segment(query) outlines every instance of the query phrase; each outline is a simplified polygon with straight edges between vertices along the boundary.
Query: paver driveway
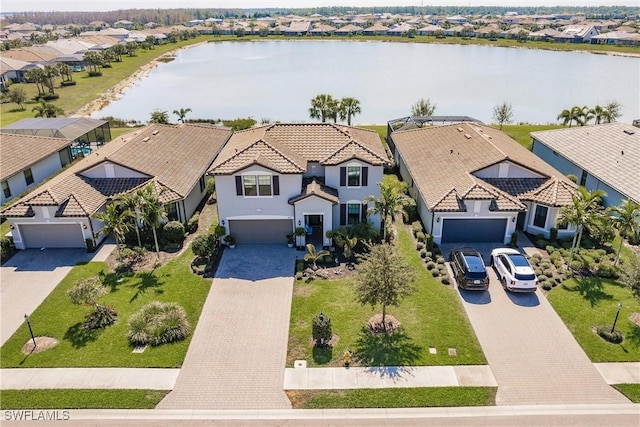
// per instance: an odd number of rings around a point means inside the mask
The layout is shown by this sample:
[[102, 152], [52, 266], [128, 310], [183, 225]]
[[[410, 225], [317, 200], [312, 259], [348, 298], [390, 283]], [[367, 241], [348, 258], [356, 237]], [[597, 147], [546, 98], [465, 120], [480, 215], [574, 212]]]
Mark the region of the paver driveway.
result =
[[283, 245], [238, 245], [233, 249], [226, 248], [174, 389], [157, 407], [163, 409], [290, 409], [291, 405], [283, 390], [295, 259], [296, 251]]
[[515, 294], [504, 291], [493, 268], [488, 268], [491, 283], [488, 291], [478, 292], [459, 290], [464, 306], [498, 384], [496, 403], [502, 405], [605, 403], [630, 403], [625, 397], [607, 385], [560, 318], [539, 290], [528, 294]]

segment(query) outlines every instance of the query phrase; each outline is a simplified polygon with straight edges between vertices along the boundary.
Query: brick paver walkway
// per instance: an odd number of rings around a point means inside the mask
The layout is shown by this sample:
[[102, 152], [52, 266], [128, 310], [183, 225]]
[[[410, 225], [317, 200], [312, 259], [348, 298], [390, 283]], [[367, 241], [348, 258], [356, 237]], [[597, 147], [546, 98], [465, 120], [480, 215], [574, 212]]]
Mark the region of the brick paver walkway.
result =
[[157, 407], [160, 409], [288, 409], [291, 405], [283, 390], [295, 256], [296, 252], [284, 245], [240, 245], [225, 251], [174, 389]]
[[479, 293], [460, 291], [464, 306], [498, 384], [496, 400], [497, 405], [619, 403], [629, 403], [627, 399], [606, 383], [544, 296], [538, 291], [534, 294], [514, 294], [503, 290], [493, 269], [488, 269], [491, 282], [489, 291]]

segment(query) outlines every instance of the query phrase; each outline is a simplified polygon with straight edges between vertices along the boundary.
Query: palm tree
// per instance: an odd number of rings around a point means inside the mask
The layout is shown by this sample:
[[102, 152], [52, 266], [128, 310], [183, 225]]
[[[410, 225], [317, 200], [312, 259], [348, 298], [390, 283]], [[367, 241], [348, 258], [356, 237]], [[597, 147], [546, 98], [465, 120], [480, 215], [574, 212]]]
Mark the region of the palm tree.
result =
[[347, 119], [347, 123], [350, 127], [352, 115], [353, 116], [361, 113], [360, 103], [357, 99], [349, 97], [345, 97], [347, 98], [342, 98], [339, 104], [339, 115], [341, 120]]
[[192, 111], [190, 108], [180, 108], [180, 110], [173, 110], [173, 114], [177, 115], [178, 116], [178, 120], [182, 123], [184, 123], [185, 118], [186, 114]]
[[606, 120], [606, 115], [607, 117], [608, 113], [602, 106], [598, 105], [589, 110], [590, 113], [594, 119], [594, 124], [597, 125]]
[[309, 242], [306, 246], [308, 252], [304, 255], [304, 260], [308, 262], [312, 262], [313, 266], [313, 270], [318, 270], [317, 264], [317, 260], [327, 255], [330, 255], [329, 251], [325, 250], [321, 250], [321, 251], [316, 253], [315, 246]]
[[576, 108], [576, 113], [578, 125], [583, 126], [587, 125], [590, 120], [594, 118], [594, 116], [590, 109], [585, 105], [586, 106], [580, 107], [574, 107], [575, 110]]
[[38, 97], [44, 96], [45, 92], [45, 74], [42, 68], [35, 67], [26, 71], [24, 75], [27, 82], [31, 83], [35, 83], [38, 91]]
[[380, 190], [380, 197], [369, 196], [363, 200], [367, 203], [372, 202], [373, 206], [368, 209], [368, 214], [380, 214], [384, 225], [383, 236], [383, 240], [387, 240], [387, 229], [386, 224], [389, 217], [393, 218], [395, 214], [401, 212], [405, 206], [415, 205], [415, 202], [406, 193], [408, 185], [404, 182], [388, 180], [388, 179], [378, 183]]
[[566, 126], [568, 123], [570, 128], [574, 121], [578, 124], [580, 124], [580, 120], [582, 112], [581, 107], [575, 106], [570, 109], [566, 109], [561, 112], [557, 117], [558, 120], [562, 120], [562, 124]]
[[39, 105], [36, 105], [31, 111], [36, 113], [34, 117], [54, 118], [58, 115], [64, 115], [64, 110], [54, 104], [46, 102], [44, 99], [40, 98]]
[[572, 244], [570, 255], [572, 261], [575, 249], [580, 247], [583, 230], [593, 224], [601, 213], [601, 207], [600, 203], [602, 199], [607, 194], [602, 190], [594, 190], [590, 192], [583, 186], [578, 187], [578, 192], [573, 196], [571, 205], [564, 206], [560, 211], [557, 221], [562, 224], [570, 224], [576, 226], [576, 230]]
[[125, 193], [119, 196], [116, 200], [121, 206], [128, 210], [131, 214], [131, 218], [133, 223], [133, 227], [136, 232], [138, 247], [142, 247], [141, 239], [138, 225], [138, 221], [140, 201], [142, 200], [141, 194], [141, 190], [139, 189], [132, 193]]
[[311, 107], [309, 110], [310, 117], [313, 119], [320, 119], [323, 123], [327, 121], [327, 118], [333, 118], [337, 117], [338, 101], [334, 99], [331, 95], [327, 94], [320, 94], [311, 100]]
[[92, 217], [103, 222], [103, 227], [101, 231], [103, 234], [113, 236], [115, 240], [118, 253], [118, 261], [121, 261], [121, 245], [124, 241], [126, 234], [130, 229], [131, 225], [128, 220], [131, 215], [130, 211], [121, 207], [118, 202], [113, 202], [106, 205], [106, 209], [105, 212], [98, 212], [93, 214]]
[[620, 243], [615, 259], [614, 266], [618, 264], [623, 243], [625, 237], [629, 238], [638, 234], [640, 230], [640, 205], [629, 199], [624, 199], [620, 205], [610, 208], [609, 211], [615, 214], [610, 217], [614, 226], [618, 230], [620, 237]]
[[153, 184], [149, 184], [142, 188], [140, 194], [141, 198], [140, 203], [140, 208], [143, 224], [150, 225], [152, 229], [157, 256], [159, 260], [159, 247], [156, 230], [160, 223], [167, 221], [167, 216], [163, 206], [160, 201], [159, 198], [162, 193], [156, 194]]
[[52, 65], [45, 65], [43, 69], [43, 73], [46, 85], [50, 94], [54, 94], [54, 86], [55, 78], [59, 76], [59, 72], [56, 66]]

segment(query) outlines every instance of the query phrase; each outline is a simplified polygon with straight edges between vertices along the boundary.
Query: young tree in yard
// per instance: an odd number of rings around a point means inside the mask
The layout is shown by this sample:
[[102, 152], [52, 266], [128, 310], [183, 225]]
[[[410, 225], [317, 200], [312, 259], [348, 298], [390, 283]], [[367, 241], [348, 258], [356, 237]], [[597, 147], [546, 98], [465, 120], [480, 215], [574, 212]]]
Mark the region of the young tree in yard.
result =
[[[407, 206], [415, 205], [415, 201], [406, 194], [408, 185], [404, 182], [386, 179], [378, 183], [380, 190], [380, 199], [373, 196], [368, 196], [363, 202], [372, 202], [373, 206], [368, 209], [368, 214], [379, 214], [385, 225], [388, 218], [392, 218], [401, 211], [404, 215], [404, 207]], [[387, 230], [384, 226], [383, 235], [383, 240], [387, 241]]]
[[613, 100], [606, 103], [604, 107], [606, 112], [605, 117], [605, 122], [608, 123], [614, 122], [622, 116], [622, 105], [618, 102]]
[[412, 285], [415, 276], [413, 270], [403, 257], [398, 253], [392, 245], [384, 243], [379, 245], [370, 245], [368, 253], [359, 255], [359, 262], [354, 280], [355, 284], [356, 299], [363, 305], [369, 304], [373, 307], [379, 303], [382, 308], [382, 329], [386, 332], [386, 306], [397, 306], [402, 298], [412, 293], [414, 289]]
[[131, 212], [123, 208], [117, 203], [108, 203], [105, 212], [98, 212], [93, 214], [93, 218], [102, 221], [104, 225], [101, 231], [103, 234], [113, 236], [116, 242], [118, 257], [117, 255], [118, 261], [121, 261], [121, 245], [123, 244], [126, 234], [130, 230], [131, 224], [129, 220], [131, 216]]
[[347, 120], [347, 123], [350, 127], [351, 123], [351, 118], [357, 114], [361, 113], [360, 103], [357, 99], [349, 97], [341, 98], [339, 105], [339, 112], [340, 120]]
[[414, 116], [432, 116], [434, 113], [436, 108], [436, 104], [431, 102], [430, 98], [425, 99], [421, 98], [412, 106], [411, 113]]
[[181, 108], [181, 109], [173, 111], [173, 114], [178, 116], [178, 120], [182, 123], [184, 123], [185, 118], [188, 113], [192, 111], [190, 108]]
[[27, 95], [24, 89], [20, 87], [16, 87], [12, 86], [7, 91], [5, 95], [8, 102], [12, 102], [18, 104], [20, 110], [25, 110], [23, 103], [27, 100]]
[[589, 228], [602, 214], [602, 207], [600, 203], [603, 197], [607, 194], [601, 190], [595, 190], [590, 192], [583, 186], [578, 187], [578, 192], [573, 196], [571, 205], [564, 206], [561, 210], [557, 219], [558, 223], [576, 225], [576, 230], [573, 240], [570, 253], [570, 260], [573, 260], [573, 255], [576, 249], [580, 247], [582, 235], [584, 228]]
[[138, 224], [138, 217], [139, 207], [141, 202], [141, 198], [140, 189], [136, 191], [131, 193], [125, 193], [121, 195], [116, 199], [116, 203], [121, 204], [119, 205], [128, 210], [131, 214], [132, 229], [134, 228], [136, 232], [138, 247], [142, 247], [141, 239]]
[[621, 270], [621, 275], [620, 280], [629, 287], [632, 291], [636, 298], [640, 299], [640, 256], [633, 253], [628, 262], [624, 264]]
[[315, 342], [315, 346], [321, 346], [330, 341], [332, 336], [332, 330], [331, 319], [332, 318], [321, 312], [313, 318], [312, 325], [312, 336]]
[[54, 118], [60, 115], [64, 115], [64, 110], [54, 104], [46, 102], [45, 100], [41, 98], [38, 105], [37, 105], [31, 110], [36, 113], [34, 117]]
[[636, 237], [640, 230], [640, 205], [629, 199], [624, 199], [620, 205], [610, 208], [610, 212], [614, 214], [610, 217], [614, 226], [619, 231], [620, 243], [615, 259], [614, 266], [618, 263], [624, 239], [626, 237], [630, 239]]
[[151, 113], [151, 117], [150, 118], [149, 123], [168, 124], [169, 124], [169, 117], [167, 111], [163, 111], [156, 109]]
[[142, 188], [141, 196], [142, 198], [140, 208], [143, 223], [152, 227], [153, 236], [158, 260], [160, 256], [159, 246], [157, 236], [157, 229], [160, 224], [167, 221], [167, 216], [163, 206], [162, 205], [159, 198], [161, 194], [157, 194], [154, 188], [153, 184], [149, 184]]
[[103, 286], [98, 276], [92, 276], [78, 281], [74, 286], [67, 291], [67, 294], [70, 298], [73, 304], [79, 305], [84, 304], [93, 308], [92, 312], [88, 317], [83, 326], [85, 330], [89, 330], [102, 328], [112, 324], [117, 320], [117, 313], [111, 308], [97, 303], [96, 299], [104, 295], [108, 292], [107, 288]]
[[493, 110], [493, 118], [500, 126], [500, 131], [503, 127], [503, 124], [512, 122], [513, 116], [513, 109], [510, 103], [505, 101], [501, 104], [495, 106]]
[[328, 118], [336, 118], [338, 113], [338, 101], [334, 99], [331, 95], [327, 94], [320, 94], [311, 100], [311, 106], [309, 110], [310, 118], [315, 119], [320, 119], [323, 123], [327, 121]]
[[316, 252], [315, 246], [310, 243], [306, 245], [307, 252], [304, 256], [304, 261], [311, 262], [313, 266], [313, 270], [318, 270], [317, 261], [325, 256], [331, 254], [326, 250], [321, 250], [320, 252]]

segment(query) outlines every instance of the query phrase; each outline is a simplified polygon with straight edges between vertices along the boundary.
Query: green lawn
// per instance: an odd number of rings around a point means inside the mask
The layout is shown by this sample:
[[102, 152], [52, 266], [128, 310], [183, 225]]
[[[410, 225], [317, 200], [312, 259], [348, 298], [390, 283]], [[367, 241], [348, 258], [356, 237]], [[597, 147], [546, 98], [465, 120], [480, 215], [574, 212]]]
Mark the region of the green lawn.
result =
[[106, 280], [112, 292], [100, 298], [98, 302], [114, 307], [119, 315], [118, 321], [109, 327], [91, 333], [83, 330], [82, 325], [90, 308], [72, 304], [66, 292], [78, 279], [106, 272], [106, 263], [91, 263], [75, 266], [71, 271], [30, 317], [35, 335], [55, 337], [59, 342], [57, 346], [46, 351], [25, 356], [20, 349], [30, 338], [27, 325], [23, 324], [1, 349], [0, 364], [1, 368], [56, 367], [160, 367], [173, 368], [181, 366], [192, 336], [180, 342], [149, 348], [142, 354], [133, 354], [126, 336], [128, 328], [127, 322], [129, 317], [150, 301], [176, 302], [185, 309], [193, 332], [212, 282], [190, 272], [190, 263], [194, 255], [189, 248], [184, 254], [153, 272], [145, 272], [126, 277], [118, 284], [115, 274], [106, 274]]
[[[294, 359], [306, 359], [309, 367], [328, 366], [341, 366], [340, 359], [347, 349], [363, 359], [362, 365], [373, 366], [386, 366], [487, 364], [484, 356], [455, 290], [434, 279], [424, 267], [407, 231], [400, 226], [398, 240], [399, 248], [416, 272], [416, 292], [403, 300], [398, 307], [388, 307], [387, 313], [394, 315], [402, 324], [402, 330], [386, 335], [369, 333], [365, 327], [368, 320], [373, 314], [380, 312], [380, 307], [362, 306], [355, 301], [352, 285], [348, 279], [336, 280], [296, 281], [294, 285], [289, 341], [288, 366], [292, 366]], [[311, 319], [321, 311], [332, 319], [332, 330], [340, 338], [331, 350], [314, 348], [311, 341]], [[448, 356], [448, 348], [456, 348], [458, 357]], [[429, 347], [437, 348], [437, 355], [430, 354]]]
[[502, 131], [508, 135], [513, 139], [526, 148], [530, 150], [532, 147], [532, 139], [529, 134], [533, 132], [562, 128], [565, 126], [559, 125], [545, 125], [525, 124], [520, 125], [503, 125]]
[[287, 393], [294, 409], [320, 409], [343, 408], [393, 408], [426, 407], [484, 406], [494, 406], [497, 388], [491, 387], [434, 387], [430, 388], [402, 388], [306, 391], [288, 391]]
[[640, 403], [640, 384], [618, 384], [612, 386], [626, 396], [630, 400], [635, 403]]
[[[634, 324], [630, 319], [630, 314], [640, 312], [640, 301], [634, 298], [630, 290], [618, 282], [594, 277], [580, 279], [571, 279], [550, 291], [547, 298], [589, 357], [594, 362], [617, 362], [640, 361], [640, 327]], [[619, 302], [623, 305], [615, 328], [623, 333], [625, 340], [620, 344], [613, 344], [605, 341], [592, 331], [596, 325], [605, 325], [612, 326]]]
[[17, 409], [153, 409], [170, 391], [152, 390], [126, 389], [69, 389], [37, 390], [6, 390], [0, 391], [0, 409], [6, 410]]

